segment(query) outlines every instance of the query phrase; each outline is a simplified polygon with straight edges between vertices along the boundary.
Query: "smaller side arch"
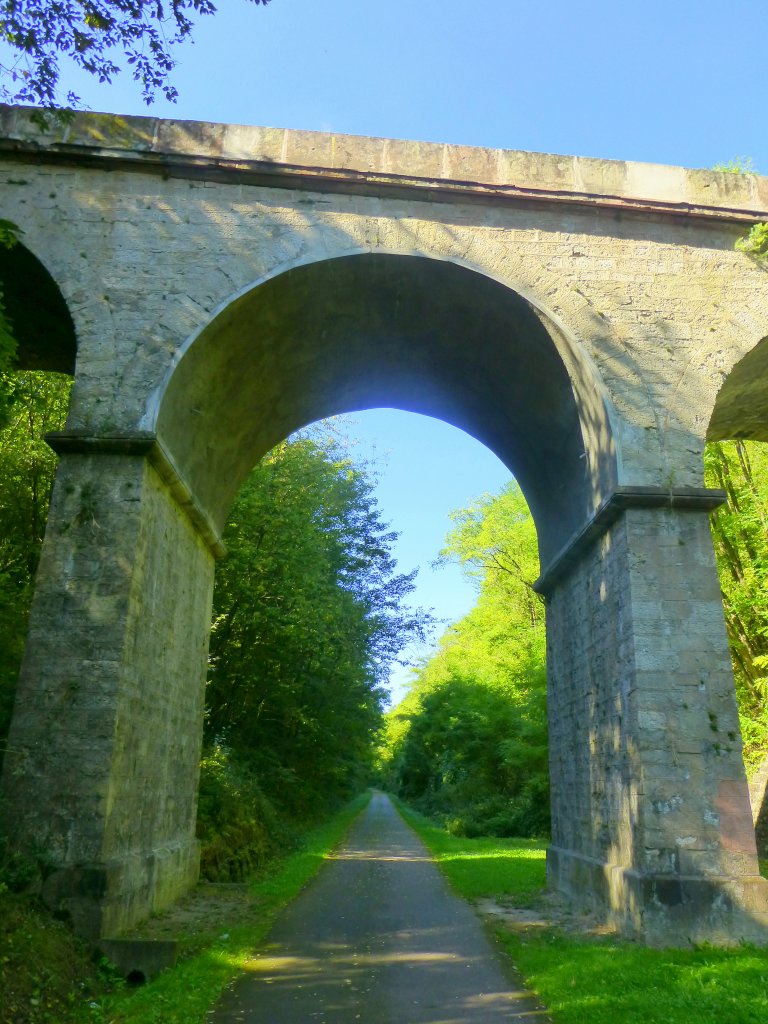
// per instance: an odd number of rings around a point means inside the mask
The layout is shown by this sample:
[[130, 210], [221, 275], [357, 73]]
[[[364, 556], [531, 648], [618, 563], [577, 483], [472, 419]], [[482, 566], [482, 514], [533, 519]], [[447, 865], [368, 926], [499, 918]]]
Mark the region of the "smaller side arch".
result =
[[732, 367], [717, 396], [706, 436], [707, 441], [717, 441], [733, 439], [749, 439], [759, 441], [768, 441], [768, 334]]
[[50, 273], [39, 259], [20, 241], [10, 248], [0, 247], [0, 286], [7, 316], [17, 343], [17, 368], [23, 370], [41, 370], [74, 375], [77, 350], [77, 341], [73, 320], [61, 291]]

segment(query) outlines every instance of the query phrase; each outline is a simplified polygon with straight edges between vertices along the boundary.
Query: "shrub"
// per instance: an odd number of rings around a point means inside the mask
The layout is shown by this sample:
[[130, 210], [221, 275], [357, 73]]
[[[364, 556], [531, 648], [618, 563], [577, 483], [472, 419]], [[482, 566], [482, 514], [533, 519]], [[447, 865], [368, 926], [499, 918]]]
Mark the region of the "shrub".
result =
[[277, 855], [297, 846], [297, 835], [263, 792], [256, 776], [246, 763], [239, 759], [222, 743], [214, 743], [205, 753], [202, 759], [198, 809], [198, 836], [201, 840], [201, 874], [206, 880], [222, 882], [242, 881], [256, 872]]
[[754, 224], [747, 236], [738, 240], [736, 244], [737, 249], [757, 259], [768, 259], [768, 222]]

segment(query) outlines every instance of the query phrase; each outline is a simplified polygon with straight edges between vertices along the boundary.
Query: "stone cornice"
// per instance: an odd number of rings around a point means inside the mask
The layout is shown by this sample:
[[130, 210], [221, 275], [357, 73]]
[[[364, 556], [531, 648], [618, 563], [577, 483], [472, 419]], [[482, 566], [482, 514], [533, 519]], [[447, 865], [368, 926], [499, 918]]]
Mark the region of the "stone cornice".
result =
[[87, 454], [133, 456], [145, 457], [168, 487], [174, 498], [216, 560], [226, 555], [226, 549], [218, 530], [208, 513], [197, 500], [171, 457], [155, 434], [148, 431], [94, 435], [86, 431], [61, 431], [46, 433], [45, 440], [57, 454]]
[[660, 165], [302, 131], [80, 112], [69, 125], [40, 128], [34, 120], [32, 108], [0, 106], [0, 155], [30, 162], [79, 164], [209, 181], [234, 182], [316, 192], [395, 196], [430, 202], [462, 202], [492, 204], [567, 204], [632, 214], [723, 220], [746, 224], [768, 219], [768, 177], [738, 175]]
[[608, 530], [627, 509], [640, 508], [669, 509], [688, 511], [711, 511], [726, 502], [726, 493], [721, 490], [705, 488], [683, 488], [671, 489], [653, 486], [627, 486], [618, 486], [580, 531], [575, 534], [543, 571], [532, 589], [546, 597], [551, 593], [555, 586], [576, 564], [581, 558]]

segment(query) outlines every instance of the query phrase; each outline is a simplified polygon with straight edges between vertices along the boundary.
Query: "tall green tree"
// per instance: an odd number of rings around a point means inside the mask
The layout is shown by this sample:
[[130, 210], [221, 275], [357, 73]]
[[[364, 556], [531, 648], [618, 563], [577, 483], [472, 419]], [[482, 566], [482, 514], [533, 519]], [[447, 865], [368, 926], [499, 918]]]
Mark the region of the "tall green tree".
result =
[[723, 489], [727, 495], [727, 504], [714, 511], [710, 517], [736, 685], [747, 766], [751, 769], [768, 751], [768, 446], [755, 442], [736, 440], [707, 444], [705, 452], [705, 472], [707, 485]]
[[441, 557], [458, 561], [478, 583], [479, 594], [476, 608], [445, 633], [434, 656], [420, 670], [406, 699], [388, 715], [384, 773], [401, 794], [427, 812], [441, 816], [452, 829], [469, 834], [539, 834], [547, 831], [549, 823], [544, 617], [542, 601], [531, 588], [540, 571], [534, 524], [518, 486], [512, 482], [498, 497], [486, 496], [453, 515], [454, 524]]
[[63, 375], [38, 372], [22, 372], [7, 376], [12, 385], [13, 401], [6, 410], [6, 424], [0, 432], [0, 754], [4, 747], [24, 644], [34, 577], [44, 536], [50, 495], [57, 458], [42, 438], [45, 433], [63, 428], [68, 407], [71, 379]]
[[387, 668], [412, 638], [423, 636], [428, 617], [405, 606], [416, 573], [399, 574], [390, 550], [395, 536], [381, 520], [368, 476], [349, 461], [332, 441], [304, 436], [280, 445], [254, 469], [234, 504], [224, 537], [230, 553], [218, 568], [215, 592], [206, 731], [210, 741], [218, 737], [245, 758], [277, 801], [298, 815], [336, 800], [354, 788], [370, 770], [374, 738], [379, 727]]

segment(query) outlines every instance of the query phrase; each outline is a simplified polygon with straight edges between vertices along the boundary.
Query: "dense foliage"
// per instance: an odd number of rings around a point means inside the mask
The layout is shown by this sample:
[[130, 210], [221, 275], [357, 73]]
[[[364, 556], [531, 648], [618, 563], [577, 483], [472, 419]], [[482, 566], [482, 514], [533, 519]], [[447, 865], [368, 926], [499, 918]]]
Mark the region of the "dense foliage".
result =
[[53, 919], [44, 906], [25, 896], [5, 893], [0, 885], [0, 1019], [5, 1024], [59, 1024], [85, 1020], [83, 1008], [97, 997], [104, 984], [104, 974], [94, 961], [93, 953], [85, 943], [75, 938], [67, 924]]
[[519, 488], [513, 482], [497, 497], [485, 496], [469, 508], [454, 514], [455, 523], [442, 558], [458, 560], [479, 583], [479, 601], [473, 610], [445, 634], [435, 655], [421, 668], [406, 699], [389, 714], [383, 769], [387, 783], [414, 806], [445, 821], [453, 832], [469, 835], [530, 835], [546, 833], [549, 824], [543, 604], [532, 588], [539, 568], [535, 528]]
[[[412, 589], [415, 573], [399, 574], [390, 550], [395, 536], [381, 520], [368, 475], [349, 461], [330, 437], [316, 434], [280, 444], [254, 470], [236, 498], [224, 538], [230, 553], [217, 570], [207, 698], [206, 736], [209, 744], [201, 788], [201, 819], [206, 838], [234, 828], [250, 851], [237, 854], [247, 860], [265, 840], [258, 824], [270, 818], [307, 821], [316, 817], [365, 784], [369, 779], [388, 666], [411, 639], [422, 636], [429, 617], [409, 610], [403, 602]], [[219, 792], [217, 815], [227, 802], [232, 813], [225, 819], [207, 819], [208, 794]], [[249, 794], [247, 802], [231, 796], [243, 788]], [[230, 871], [211, 867], [218, 878]], [[279, 829], [267, 829], [280, 842]], [[244, 819], [238, 808], [249, 808]]]
[[54, 453], [42, 439], [44, 433], [62, 428], [66, 417], [71, 380], [66, 376], [36, 372], [13, 374], [12, 403], [6, 411], [6, 425], [0, 432], [0, 761], [3, 752], [23, 649], [33, 581], [43, 539], [56, 460]]
[[708, 444], [705, 453], [706, 480], [708, 485], [726, 490], [728, 502], [712, 514], [711, 523], [735, 678], [747, 766], [752, 769], [768, 751], [768, 446], [755, 442], [737, 440]]
[[748, 255], [761, 261], [768, 261], [768, 223], [762, 222], [752, 226], [748, 234], [744, 237], [738, 240], [736, 244], [738, 249]]
[[[111, 82], [123, 63], [130, 67], [132, 78], [140, 85], [144, 101], [151, 103], [159, 89], [167, 100], [175, 100], [178, 92], [168, 79], [176, 63], [173, 54], [174, 46], [191, 36], [194, 16], [214, 15], [217, 6], [210, 0], [86, 0], [0, 0], [0, 37], [11, 57], [0, 68], [0, 77], [6, 80], [0, 93], [7, 102], [26, 103], [53, 108], [61, 107], [60, 80], [62, 58], [67, 59], [102, 82]], [[78, 97], [70, 91], [65, 98], [67, 106], [78, 105]], [[257, 4], [266, 4], [269, 0], [250, 0]]]

